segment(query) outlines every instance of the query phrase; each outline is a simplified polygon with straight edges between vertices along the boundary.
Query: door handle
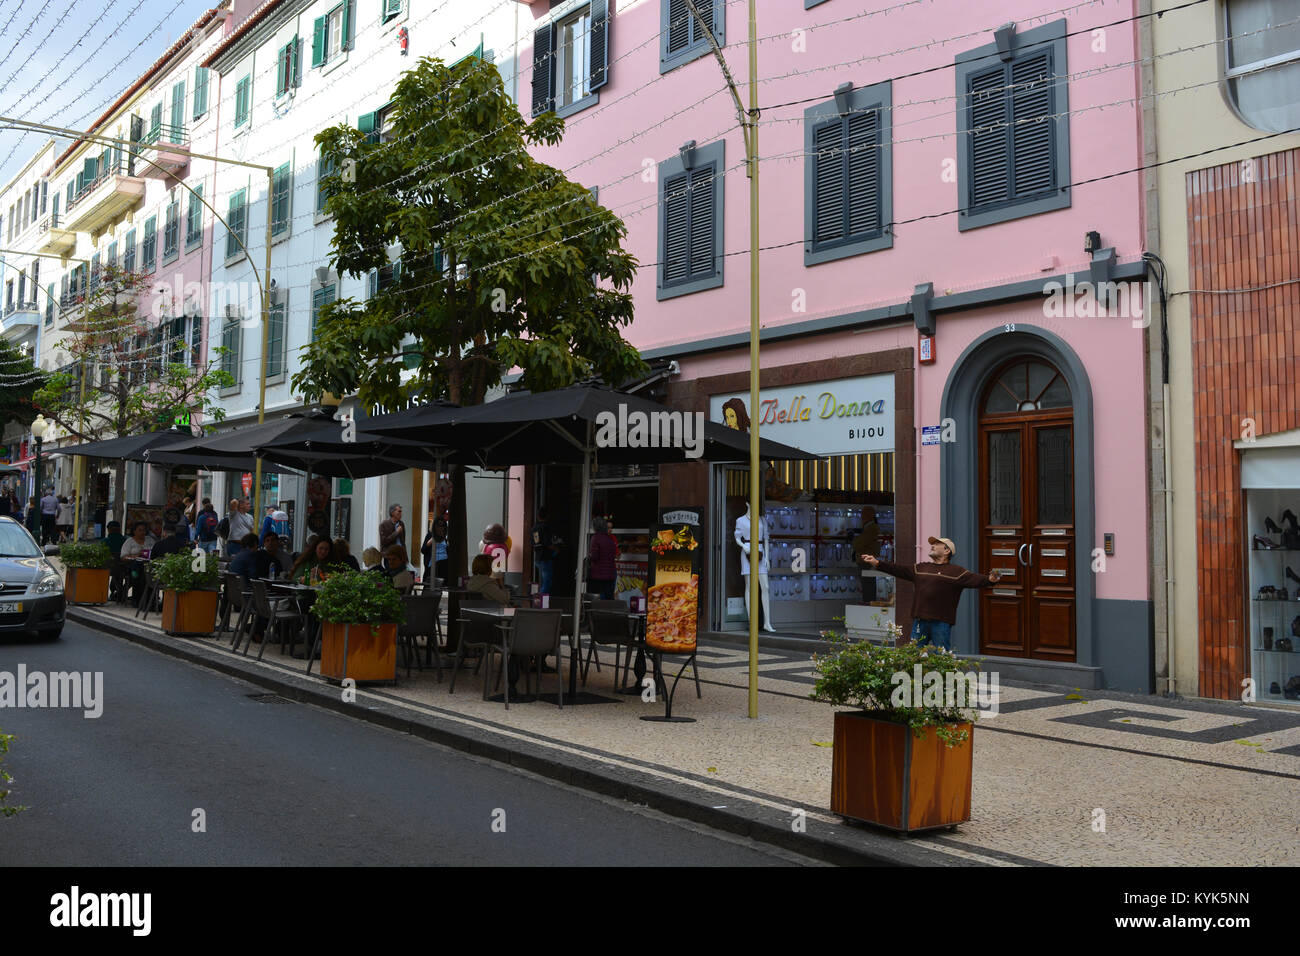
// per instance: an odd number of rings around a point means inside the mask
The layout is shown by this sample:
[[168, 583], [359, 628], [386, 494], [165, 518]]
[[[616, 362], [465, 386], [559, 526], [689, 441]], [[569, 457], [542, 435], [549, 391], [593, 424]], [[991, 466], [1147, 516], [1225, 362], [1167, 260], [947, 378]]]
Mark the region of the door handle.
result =
[[1028, 543], [1028, 565], [1031, 566], [1033, 565], [1033, 543]]
[[1026, 563], [1023, 556], [1025, 548], [1029, 545], [1023, 543], [1017, 550], [1017, 559], [1021, 567], [1025, 567]]

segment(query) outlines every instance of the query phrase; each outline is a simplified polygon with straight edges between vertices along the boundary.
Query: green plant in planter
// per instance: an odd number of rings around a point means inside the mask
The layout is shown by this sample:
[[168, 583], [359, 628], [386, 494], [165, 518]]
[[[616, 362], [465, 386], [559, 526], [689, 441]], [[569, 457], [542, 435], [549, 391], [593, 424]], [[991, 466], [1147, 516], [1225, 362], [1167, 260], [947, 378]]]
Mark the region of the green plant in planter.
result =
[[[835, 648], [829, 655], [814, 655], [814, 667], [818, 675], [811, 698], [839, 705], [859, 708], [875, 719], [908, 725], [919, 737], [927, 726], [936, 728], [936, 735], [950, 747], [963, 743], [970, 733], [957, 725], [976, 721], [975, 673], [979, 665], [932, 645], [911, 643], [891, 646], [854, 641], [835, 631], [822, 632]], [[901, 629], [891, 622], [888, 629], [896, 641], [901, 635]], [[956, 704], [964, 699], [965, 708]], [[961, 694], [949, 693], [960, 688]]]
[[75, 543], [69, 542], [61, 546], [59, 556], [61, 563], [67, 568], [98, 569], [105, 569], [110, 567], [113, 559], [111, 551], [106, 544], [97, 542], [89, 542]]
[[207, 555], [197, 556], [189, 552], [180, 552], [166, 555], [152, 562], [152, 568], [155, 579], [163, 589], [179, 592], [217, 589], [219, 578], [218, 563], [214, 556]]
[[341, 624], [370, 624], [399, 623], [405, 620], [405, 608], [400, 595], [385, 576], [371, 572], [348, 571], [333, 574], [321, 584], [311, 611], [319, 620]]

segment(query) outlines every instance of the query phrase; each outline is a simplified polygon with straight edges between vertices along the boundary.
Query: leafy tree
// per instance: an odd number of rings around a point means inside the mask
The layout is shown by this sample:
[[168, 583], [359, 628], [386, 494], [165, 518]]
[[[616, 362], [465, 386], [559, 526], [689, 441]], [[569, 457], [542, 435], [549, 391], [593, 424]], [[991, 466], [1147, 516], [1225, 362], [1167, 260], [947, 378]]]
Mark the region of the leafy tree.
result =
[[0, 335], [0, 433], [11, 421], [26, 426], [38, 414], [32, 403], [33, 394], [44, 384], [47, 376], [37, 368], [30, 357], [19, 347]]
[[[356, 394], [364, 407], [403, 408], [414, 400], [446, 399], [461, 405], [478, 404], [511, 367], [520, 369], [525, 386], [544, 391], [595, 375], [620, 383], [645, 370], [639, 354], [620, 334], [633, 318], [630, 288], [637, 261], [620, 247], [627, 227], [584, 188], [530, 155], [527, 147], [559, 143], [564, 123], [552, 112], [525, 122], [493, 65], [473, 56], [451, 66], [426, 57], [402, 77], [375, 131], [336, 126], [316, 136], [326, 169], [327, 211], [335, 220], [331, 259], [338, 273], [370, 277], [370, 295], [363, 301], [341, 300], [324, 308], [293, 385], [309, 399], [325, 393]], [[453, 540], [465, 542], [463, 474], [454, 468]], [[462, 573], [462, 547], [454, 549], [453, 573]]]
[[[152, 299], [150, 277], [111, 266], [104, 269], [95, 288], [77, 302], [82, 311], [67, 323], [58, 349], [68, 356], [68, 363], [50, 375], [32, 399], [36, 409], [85, 442], [168, 428], [181, 416], [200, 411], [207, 418], [219, 421], [225, 413], [210, 396], [214, 389], [235, 383], [211, 358], [207, 364], [200, 363], [176, 325], [180, 312], [165, 292]], [[116, 488], [124, 489], [125, 461], [117, 462]], [[156, 322], [140, 312], [145, 301], [155, 302]]]

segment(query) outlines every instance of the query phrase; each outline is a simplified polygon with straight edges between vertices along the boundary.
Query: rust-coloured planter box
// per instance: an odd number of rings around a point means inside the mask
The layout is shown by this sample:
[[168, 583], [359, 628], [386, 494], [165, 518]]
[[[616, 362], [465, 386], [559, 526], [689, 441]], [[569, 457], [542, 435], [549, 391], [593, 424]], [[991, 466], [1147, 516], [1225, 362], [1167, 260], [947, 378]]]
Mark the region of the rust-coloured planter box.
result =
[[350, 678], [359, 682], [372, 681], [395, 681], [397, 676], [396, 638], [397, 623], [373, 624], [346, 624], [326, 621], [322, 623], [320, 673], [323, 677], [339, 680]]
[[174, 635], [211, 635], [215, 628], [219, 592], [214, 590], [198, 590], [182, 592], [164, 590], [161, 616], [163, 629], [166, 633]]
[[69, 603], [81, 605], [102, 605], [108, 602], [110, 579], [110, 570], [98, 568], [67, 568], [66, 572], [65, 587], [65, 596]]
[[878, 720], [860, 711], [835, 712], [834, 723], [831, 810], [837, 814], [906, 833], [958, 824], [970, 820], [973, 762], [973, 724], [958, 725], [972, 733], [964, 743], [949, 748], [929, 726], [919, 738], [907, 725]]

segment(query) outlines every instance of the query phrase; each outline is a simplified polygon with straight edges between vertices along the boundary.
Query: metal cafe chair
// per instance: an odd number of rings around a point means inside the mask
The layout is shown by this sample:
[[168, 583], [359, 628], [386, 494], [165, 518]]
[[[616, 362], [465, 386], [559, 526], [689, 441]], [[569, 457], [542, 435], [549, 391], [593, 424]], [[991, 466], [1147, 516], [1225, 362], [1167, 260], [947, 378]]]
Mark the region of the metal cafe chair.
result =
[[227, 571], [224, 577], [226, 605], [218, 632], [218, 637], [223, 636], [232, 616], [236, 616], [236, 623], [233, 629], [232, 651], [238, 645], [244, 629], [252, 620], [252, 592], [241, 575]]
[[437, 658], [437, 680], [442, 682], [442, 659], [437, 647], [439, 627], [438, 620], [439, 601], [435, 591], [434, 596], [418, 595], [402, 595], [402, 602], [405, 608], [405, 621], [399, 625], [397, 634], [399, 646], [405, 647], [407, 676], [410, 677], [412, 658], [422, 671], [425, 665], [420, 663], [418, 649], [415, 644], [415, 637], [425, 636], [430, 653]]
[[[560, 657], [562, 611], [558, 609], [541, 609], [521, 608], [515, 611], [510, 627], [506, 630], [502, 645], [493, 645], [488, 652], [499, 649], [502, 653], [501, 669], [506, 670], [510, 657], [520, 657], [529, 660], [525, 665], [525, 694], [529, 689], [529, 675], [535, 663], [537, 670], [537, 688], [540, 695], [542, 676], [542, 660], [548, 655], [554, 653], [558, 664]], [[557, 665], [556, 672], [558, 705], [563, 708], [564, 680]], [[509, 709], [509, 683], [507, 680], [504, 695], [505, 709]]]
[[[582, 596], [583, 615], [581, 627], [586, 629], [589, 635], [591, 631], [591, 610], [596, 609], [626, 614], [628, 610], [628, 606], [626, 602], [620, 599], [608, 599], [596, 598], [585, 592]], [[582, 678], [585, 686], [586, 680], [586, 672], [590, 664], [590, 653], [587, 664], [584, 668]], [[595, 657], [596, 668], [599, 674], [601, 670], [599, 653]], [[578, 644], [580, 654], [580, 630]]]
[[[284, 651], [284, 624], [298, 624], [294, 632], [294, 637], [290, 645], [290, 651], [296, 645], [298, 634], [306, 623], [306, 615], [299, 611], [291, 611], [287, 609], [290, 603], [288, 599], [271, 599], [267, 582], [259, 580], [251, 581], [254, 610], [257, 616], [264, 618], [267, 622], [258, 656], [261, 661], [271, 633], [279, 631], [279, 643], [282, 655]], [[252, 628], [250, 628], [249, 640], [245, 647], [245, 656], [251, 646]]]
[[151, 560], [143, 563], [142, 573], [144, 581], [142, 598], [136, 610], [135, 617], [146, 621], [151, 610], [157, 610], [155, 604], [160, 594], [160, 589], [155, 577]]
[[[499, 637], [495, 620], [485, 616], [471, 615], [457, 619], [461, 625], [460, 637], [448, 692], [454, 693], [455, 683], [467, 646], [477, 649], [479, 656], [479, 669], [482, 665], [482, 660], [488, 652], [485, 648], [495, 647]], [[460, 601], [461, 610], [482, 609], [497, 609], [502, 606], [493, 601]], [[486, 699], [486, 682], [489, 676], [485, 672], [484, 679], [485, 683], [484, 694]]]
[[[614, 679], [616, 690], [626, 686], [627, 676], [630, 669], [632, 652], [636, 645], [636, 641], [630, 631], [628, 614], [626, 610], [620, 611], [603, 608], [593, 607], [590, 613], [590, 640], [587, 657], [583, 670], [583, 680], [585, 684], [592, 657], [596, 659], [599, 673], [599, 660], [598, 645], [614, 647]], [[620, 650], [626, 646], [625, 658], [623, 664], [623, 685], [619, 684], [619, 662]]]

